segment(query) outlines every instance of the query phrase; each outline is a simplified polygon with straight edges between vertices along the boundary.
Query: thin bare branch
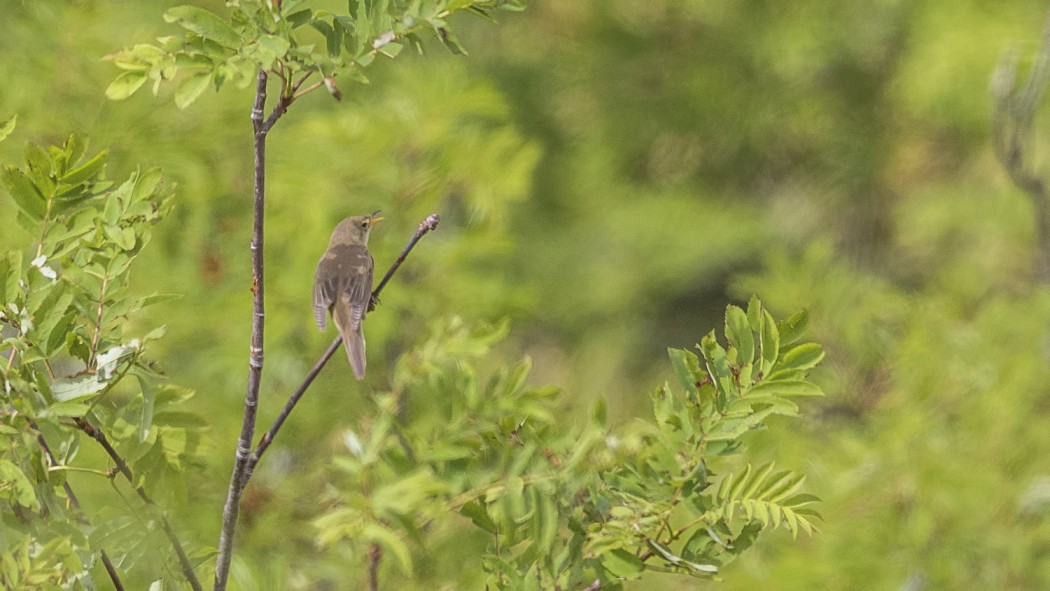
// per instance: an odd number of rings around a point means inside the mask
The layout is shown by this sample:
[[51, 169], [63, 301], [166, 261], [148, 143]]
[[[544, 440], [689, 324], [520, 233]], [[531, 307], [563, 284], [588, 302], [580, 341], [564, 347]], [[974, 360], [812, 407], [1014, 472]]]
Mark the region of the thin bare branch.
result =
[[221, 591], [226, 588], [232, 556], [234, 537], [254, 433], [264, 356], [263, 351], [265, 325], [263, 256], [264, 236], [265, 160], [265, 142], [268, 131], [288, 106], [283, 96], [265, 123], [263, 117], [266, 102], [267, 74], [265, 70], [259, 70], [256, 95], [251, 115], [254, 133], [254, 174], [253, 237], [251, 243], [253, 276], [251, 286], [253, 294], [252, 332], [249, 356], [249, 373], [242, 428], [238, 443], [226, 501], [224, 507], [216, 565], [214, 590]]

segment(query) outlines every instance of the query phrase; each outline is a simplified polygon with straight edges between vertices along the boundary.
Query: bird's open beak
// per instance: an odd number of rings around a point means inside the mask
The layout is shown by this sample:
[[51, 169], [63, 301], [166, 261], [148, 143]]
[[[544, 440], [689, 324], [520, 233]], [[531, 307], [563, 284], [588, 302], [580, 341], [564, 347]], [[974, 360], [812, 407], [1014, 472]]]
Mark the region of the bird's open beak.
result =
[[371, 225], [373, 225], [384, 218], [380, 216], [381, 210], [377, 210], [369, 216]]

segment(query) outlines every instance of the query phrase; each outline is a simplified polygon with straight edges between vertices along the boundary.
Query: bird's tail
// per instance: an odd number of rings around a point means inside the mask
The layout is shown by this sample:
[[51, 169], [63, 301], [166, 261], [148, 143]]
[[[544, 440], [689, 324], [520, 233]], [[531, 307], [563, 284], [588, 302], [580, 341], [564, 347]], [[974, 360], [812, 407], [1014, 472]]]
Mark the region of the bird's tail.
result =
[[[346, 350], [350, 365], [356, 378], [360, 380], [364, 379], [366, 367], [365, 341], [360, 321], [355, 327], [350, 317], [348, 302], [337, 302], [333, 309], [333, 319], [339, 330]], [[347, 298], [344, 294], [342, 297]]]

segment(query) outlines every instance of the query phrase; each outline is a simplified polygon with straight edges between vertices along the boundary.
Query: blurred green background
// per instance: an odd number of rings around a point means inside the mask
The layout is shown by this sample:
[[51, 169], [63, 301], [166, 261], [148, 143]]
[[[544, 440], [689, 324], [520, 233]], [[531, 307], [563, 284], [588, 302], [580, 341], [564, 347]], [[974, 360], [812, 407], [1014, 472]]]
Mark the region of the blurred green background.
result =
[[[457, 28], [470, 56], [452, 57], [439, 49], [371, 67], [372, 84], [345, 86], [341, 104], [318, 92], [297, 103], [269, 136], [267, 222], [267, 346], [260, 424], [266, 425], [330, 340], [312, 322], [310, 292], [314, 266], [340, 218], [383, 208], [387, 219], [371, 235], [378, 270], [385, 270], [426, 214], [440, 212], [442, 226], [419, 245], [368, 321], [370, 386], [383, 387], [395, 356], [418, 341], [434, 318], [511, 319], [512, 332], [493, 364], [528, 354], [535, 362], [533, 381], [565, 387], [579, 411], [603, 395], [619, 422], [645, 410], [648, 390], [670, 376], [665, 348], [690, 346], [719, 323], [723, 308], [757, 293], [779, 318], [806, 306], [829, 357], [816, 379], [830, 395], [808, 405], [806, 419], [755, 435], [753, 452], [807, 472], [826, 520], [819, 535], [793, 543], [787, 533], [774, 534], [726, 572], [725, 589], [1046, 589], [1050, 581], [1050, 293], [1037, 275], [1033, 208], [996, 163], [989, 138], [989, 78], [1003, 51], [1014, 46], [1030, 58], [1047, 15], [1044, 1], [817, 1], [537, 0], [522, 14], [501, 14], [499, 26], [462, 16]], [[169, 335], [153, 350], [174, 382], [196, 388], [195, 409], [212, 421], [213, 462], [193, 474], [177, 522], [197, 544], [214, 544], [243, 402], [250, 312], [250, 89], [208, 93], [185, 111], [175, 109], [169, 87], [115, 104], [102, 95], [117, 70], [101, 56], [172, 31], [160, 17], [172, 1], [6, 0], [0, 29], [0, 119], [18, 113], [18, 130], [0, 146], [0, 162], [18, 162], [24, 142], [59, 141], [73, 130], [112, 150], [111, 177], [158, 165], [178, 187], [176, 213], [158, 228], [135, 277], [138, 290], [183, 293], [139, 320], [144, 327], [167, 323]], [[314, 552], [311, 502], [324, 487], [323, 470], [362, 394], [345, 363], [333, 363], [301, 404], [246, 493], [234, 578], [246, 588], [304, 588], [345, 568], [340, 557]], [[430, 567], [419, 589], [456, 588], [454, 567]], [[1, 246], [27, 241], [8, 207], [0, 209]], [[106, 483], [72, 477], [91, 505], [110, 495]], [[658, 575], [636, 589], [689, 589], [701, 583]], [[1036, 131], [1035, 146], [1050, 146], [1046, 121]], [[221, 12], [221, 1], [198, 3]]]

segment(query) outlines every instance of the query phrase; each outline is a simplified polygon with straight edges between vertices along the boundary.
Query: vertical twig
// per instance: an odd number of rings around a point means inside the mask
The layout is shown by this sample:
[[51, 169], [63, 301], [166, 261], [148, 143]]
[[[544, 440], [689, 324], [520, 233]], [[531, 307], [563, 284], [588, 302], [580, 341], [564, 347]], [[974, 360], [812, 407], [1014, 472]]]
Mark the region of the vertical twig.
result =
[[264, 125], [263, 117], [266, 100], [267, 72], [261, 69], [258, 76], [256, 97], [251, 113], [254, 135], [254, 179], [253, 236], [251, 244], [253, 275], [252, 279], [253, 307], [248, 382], [243, 421], [226, 501], [224, 506], [214, 582], [214, 590], [221, 591], [226, 588], [239, 509], [239, 504], [243, 491], [243, 483], [253, 438], [263, 360], [264, 306], [263, 251], [265, 156], [265, 141], [268, 128]]

